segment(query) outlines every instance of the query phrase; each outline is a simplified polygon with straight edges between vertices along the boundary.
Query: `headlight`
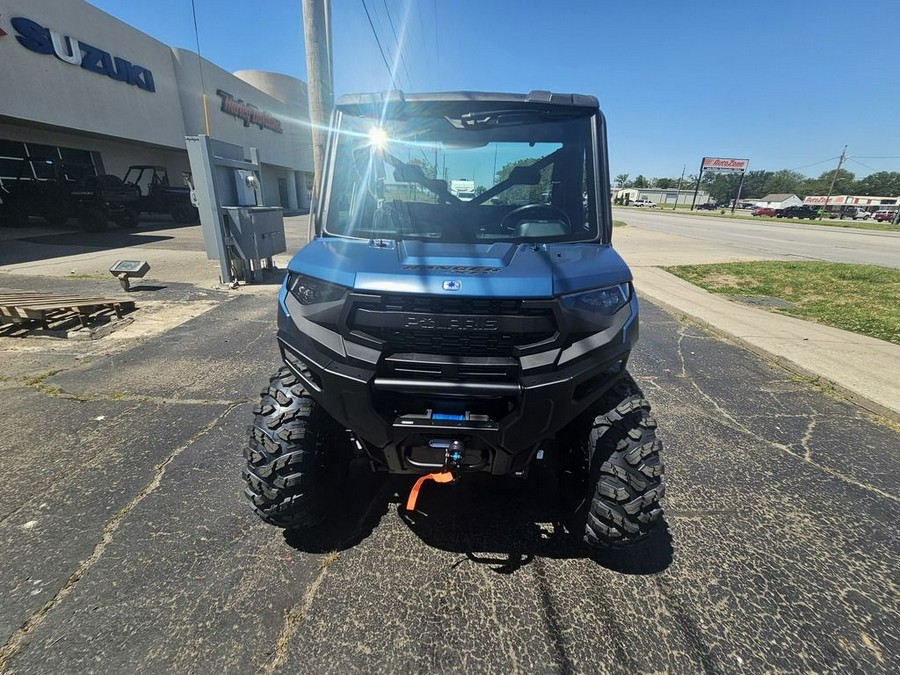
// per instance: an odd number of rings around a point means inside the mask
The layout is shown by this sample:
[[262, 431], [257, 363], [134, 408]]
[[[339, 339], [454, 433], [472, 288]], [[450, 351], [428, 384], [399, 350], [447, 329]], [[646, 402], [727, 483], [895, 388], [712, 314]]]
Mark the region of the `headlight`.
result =
[[287, 283], [288, 290], [302, 305], [312, 305], [341, 299], [347, 291], [346, 287], [299, 274], [290, 273]]
[[605, 316], [611, 316], [627, 304], [631, 296], [631, 287], [629, 283], [624, 283], [613, 286], [606, 287], [563, 296], [559, 299], [565, 309], [579, 313], [589, 314], [599, 314]]

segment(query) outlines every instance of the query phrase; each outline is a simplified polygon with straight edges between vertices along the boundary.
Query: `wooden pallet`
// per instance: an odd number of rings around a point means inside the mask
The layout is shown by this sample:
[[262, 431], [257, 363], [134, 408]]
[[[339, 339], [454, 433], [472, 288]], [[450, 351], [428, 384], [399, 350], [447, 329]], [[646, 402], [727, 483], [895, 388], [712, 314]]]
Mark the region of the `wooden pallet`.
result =
[[123, 313], [135, 310], [135, 301], [126, 301], [103, 298], [97, 298], [0, 289], [0, 324], [24, 324], [30, 322], [38, 322], [44, 329], [49, 328], [50, 321], [62, 321], [76, 317], [83, 327], [87, 327], [91, 317], [99, 312], [113, 311], [118, 318], [122, 318]]

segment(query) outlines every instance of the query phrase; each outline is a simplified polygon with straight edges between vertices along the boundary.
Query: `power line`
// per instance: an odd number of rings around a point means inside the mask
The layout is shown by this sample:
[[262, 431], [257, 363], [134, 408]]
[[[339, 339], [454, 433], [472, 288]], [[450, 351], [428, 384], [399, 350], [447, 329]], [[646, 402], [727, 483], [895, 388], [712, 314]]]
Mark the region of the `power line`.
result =
[[371, 28], [374, 37], [391, 80], [391, 88], [396, 90], [396, 86], [393, 73], [385, 54], [367, 6], [365, 0], [361, 0], [363, 6]]
[[829, 158], [810, 164], [790, 169], [790, 171], [798, 171], [807, 168], [819, 165], [833, 161], [839, 157], [837, 156]]
[[440, 47], [438, 31], [437, 4], [437, 0], [433, 0], [433, 12], [435, 36], [435, 52], [436, 56], [438, 80], [441, 81], [441, 68]]
[[900, 159], [900, 156], [857, 156], [858, 158], [865, 159]]
[[420, 36], [423, 48], [423, 52], [425, 56], [426, 68], [426, 72], [431, 72], [431, 66], [428, 47], [425, 38], [425, 32], [424, 21], [422, 12], [421, 3], [416, 3], [416, 10], [419, 18], [420, 28]]
[[847, 160], [855, 163], [873, 172], [877, 172], [878, 170], [871, 167], [863, 163], [852, 157], [848, 157]]
[[203, 71], [203, 67], [196, 10], [195, 1], [191, 0], [191, 4], [195, 37], [197, 48], [199, 73], [200, 77], [205, 123], [206, 136], [210, 136], [210, 129], [208, 109], [207, 96]]
[[412, 89], [413, 87], [409, 73], [402, 52], [402, 48], [397, 35], [390, 11], [387, 4], [387, 0], [383, 0], [383, 4], [387, 15], [388, 20], [397, 48], [397, 57], [399, 60], [405, 74], [408, 85]]

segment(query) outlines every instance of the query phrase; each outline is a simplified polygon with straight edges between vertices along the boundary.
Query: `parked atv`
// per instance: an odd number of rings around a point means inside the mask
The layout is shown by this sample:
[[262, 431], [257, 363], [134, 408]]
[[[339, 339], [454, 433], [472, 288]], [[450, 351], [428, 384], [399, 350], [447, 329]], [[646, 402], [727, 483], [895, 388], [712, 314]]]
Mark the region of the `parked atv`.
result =
[[[376, 470], [419, 477], [405, 507], [414, 510], [423, 481], [454, 482], [476, 472], [525, 478], [537, 462], [554, 461], [568, 501], [568, 527], [591, 547], [615, 546], [640, 541], [662, 520], [662, 451], [648, 401], [625, 367], [638, 335], [638, 302], [628, 267], [613, 248], [605, 122], [595, 97], [544, 92], [521, 95], [486, 93], [392, 94], [344, 96], [336, 106], [319, 207], [312, 215], [317, 237], [293, 257], [278, 299], [278, 342], [285, 365], [272, 377], [257, 406], [246, 452], [246, 493], [256, 513], [267, 522], [283, 528], [307, 528], [320, 523], [341, 491], [349, 460], [363, 454]], [[437, 176], [437, 166], [462, 167], [482, 185], [473, 198], [462, 200]], [[493, 167], [499, 149], [503, 164]]]
[[123, 180], [125, 184], [136, 186], [140, 192], [140, 197], [137, 208], [140, 213], [164, 213], [170, 215], [176, 222], [184, 224], [199, 222], [199, 212], [192, 204], [190, 198], [190, 189], [186, 186], [179, 187], [170, 185], [166, 167], [146, 165], [132, 165], [128, 170]]
[[3, 221], [7, 226], [22, 227], [28, 225], [28, 216], [39, 216], [52, 225], [61, 225], [75, 217], [85, 231], [101, 231], [106, 229], [109, 220], [113, 220], [120, 228], [131, 229], [137, 226], [138, 215], [135, 209], [138, 198], [137, 189], [126, 185], [114, 175], [94, 175], [92, 167], [68, 163], [55, 159], [29, 159], [22, 159], [16, 177], [12, 180], [5, 180], [3, 185], [5, 210], [11, 215]]

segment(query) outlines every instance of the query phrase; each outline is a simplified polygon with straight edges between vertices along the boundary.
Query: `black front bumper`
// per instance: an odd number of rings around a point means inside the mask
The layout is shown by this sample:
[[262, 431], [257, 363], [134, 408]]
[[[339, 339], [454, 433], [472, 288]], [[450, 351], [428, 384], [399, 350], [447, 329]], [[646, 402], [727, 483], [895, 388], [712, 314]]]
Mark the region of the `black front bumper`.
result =
[[302, 381], [315, 400], [342, 425], [351, 430], [372, 458], [392, 473], [421, 473], [440, 469], [446, 440], [461, 440], [468, 451], [460, 466], [460, 470], [485, 471], [500, 475], [522, 472], [540, 445], [581, 414], [621, 376], [637, 333], [637, 303], [634, 299], [612, 318], [609, 328], [589, 336], [565, 348], [558, 347], [514, 358], [384, 353], [304, 318], [302, 306], [288, 293], [279, 311], [277, 336], [283, 360]]

